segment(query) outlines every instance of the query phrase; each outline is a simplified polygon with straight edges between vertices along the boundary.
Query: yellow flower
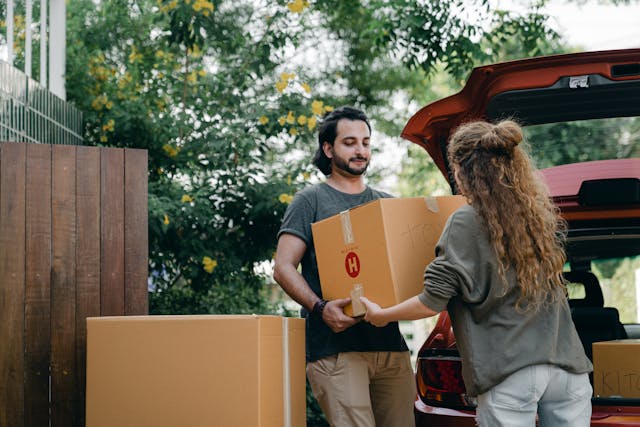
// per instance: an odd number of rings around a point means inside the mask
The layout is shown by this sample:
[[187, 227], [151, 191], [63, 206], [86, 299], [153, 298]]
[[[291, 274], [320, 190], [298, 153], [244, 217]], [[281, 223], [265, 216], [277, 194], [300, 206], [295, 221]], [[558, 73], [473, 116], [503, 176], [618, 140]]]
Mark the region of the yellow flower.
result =
[[95, 75], [96, 79], [100, 81], [106, 81], [108, 77], [109, 71], [107, 68], [101, 66], [94, 68], [95, 67], [90, 67], [90, 72], [94, 75]]
[[301, 85], [303, 89], [306, 93], [311, 93], [311, 87], [306, 83], [301, 83]]
[[218, 264], [217, 260], [213, 259], [208, 256], [204, 256], [202, 260], [204, 270], [208, 273], [211, 274], [217, 266]]
[[192, 56], [197, 57], [201, 56], [202, 53], [198, 45], [194, 44], [193, 46], [187, 49], [187, 53]]
[[106, 135], [102, 135], [100, 138], [100, 141], [103, 142], [103, 143], [108, 141], [108, 139]]
[[163, 149], [168, 156], [173, 158], [174, 157], [177, 155], [179, 150], [169, 144], [165, 144], [163, 147]]
[[184, 194], [181, 199], [182, 202], [185, 203], [189, 203], [193, 202], [193, 198], [190, 196], [186, 194]]
[[293, 199], [293, 196], [291, 195], [286, 193], [282, 193], [279, 197], [278, 199], [281, 203], [286, 204], [290, 204]]
[[309, 7], [309, 5], [308, 1], [304, 0], [295, 0], [287, 4], [287, 6], [292, 13], [301, 13], [305, 8]]
[[278, 119], [278, 123], [282, 126], [284, 126], [286, 122], [286, 118], [285, 117], [281, 117]]
[[310, 179], [310, 173], [308, 172], [303, 172], [302, 175], [303, 180], [306, 181]]
[[298, 130], [296, 128], [292, 128], [289, 130], [289, 134], [293, 136], [299, 135], [298, 134]]
[[294, 111], [289, 111], [287, 116], [286, 118], [286, 122], [289, 124], [294, 124], [295, 122], [295, 116], [293, 112]]
[[188, 74], [187, 79], [188, 82], [193, 84], [197, 82], [197, 72], [193, 71], [192, 72]]
[[166, 5], [162, 6], [160, 9], [162, 12], [167, 13], [177, 7], [177, 0], [174, 0], [172, 1]]
[[202, 69], [198, 71], [198, 75], [201, 77], [204, 77], [206, 75], [206, 71], [203, 69]]
[[121, 89], [125, 88], [132, 80], [132, 78], [131, 74], [127, 71], [123, 76], [118, 82], [118, 87]]
[[298, 124], [302, 126], [304, 126], [307, 122], [307, 117], [304, 115], [300, 115], [297, 120]]
[[275, 83], [276, 89], [277, 89], [279, 93], [283, 93], [283, 92], [286, 88], [288, 84], [287, 81], [279, 81]]
[[321, 101], [316, 100], [312, 102], [311, 109], [314, 115], [322, 115], [324, 111], [323, 106], [323, 102]]
[[287, 82], [292, 79], [295, 78], [295, 73], [288, 73], [284, 72], [280, 74], [281, 81], [286, 82]]
[[262, 125], [266, 125], [269, 121], [268, 117], [267, 117], [263, 115], [259, 118], [259, 123]]
[[164, 218], [163, 223], [166, 225], [168, 225], [170, 222], [169, 218], [167, 214], [164, 214]]
[[206, 0], [196, 0], [193, 5], [193, 9], [197, 12], [201, 11], [202, 9], [204, 16], [208, 16], [210, 12], [212, 12], [214, 8], [214, 5], [210, 2]]
[[133, 45], [128, 59], [130, 63], [134, 63], [140, 59], [142, 58], [142, 54], [139, 53], [136, 48], [135, 45]]
[[316, 117], [311, 116], [307, 121], [307, 126], [309, 130], [313, 130], [316, 127], [317, 121]]
[[328, 105], [324, 107], [325, 112], [330, 112], [334, 110], [334, 107], [330, 106], [329, 107]]
[[103, 133], [104, 132], [113, 131], [115, 123], [113, 119], [110, 119], [106, 124], [102, 126]]
[[111, 102], [112, 101], [108, 101], [108, 98], [104, 95], [100, 95], [93, 100], [92, 99], [91, 105], [94, 110], [98, 111], [100, 110]]

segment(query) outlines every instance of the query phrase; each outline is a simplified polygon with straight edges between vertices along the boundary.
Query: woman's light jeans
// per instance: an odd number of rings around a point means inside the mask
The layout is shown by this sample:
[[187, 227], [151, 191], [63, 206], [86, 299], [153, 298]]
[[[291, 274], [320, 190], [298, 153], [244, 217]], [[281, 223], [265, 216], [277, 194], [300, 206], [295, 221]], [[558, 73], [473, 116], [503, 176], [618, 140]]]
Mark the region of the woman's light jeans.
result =
[[590, 426], [592, 388], [590, 384], [588, 374], [574, 374], [553, 365], [537, 365], [524, 368], [516, 372], [488, 391], [478, 396], [477, 419], [479, 427], [532, 427], [536, 425], [536, 413], [540, 427], [586, 427]]

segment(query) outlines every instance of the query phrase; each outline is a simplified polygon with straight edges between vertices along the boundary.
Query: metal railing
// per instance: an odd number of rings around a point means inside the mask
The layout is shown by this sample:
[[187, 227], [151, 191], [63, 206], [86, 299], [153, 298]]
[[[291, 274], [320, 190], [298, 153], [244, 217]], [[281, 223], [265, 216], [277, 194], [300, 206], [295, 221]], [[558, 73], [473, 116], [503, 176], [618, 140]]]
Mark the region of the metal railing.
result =
[[82, 145], [83, 141], [82, 134], [82, 113], [71, 105], [55, 95], [22, 72], [6, 62], [0, 61], [0, 141], [7, 141], [75, 145]]

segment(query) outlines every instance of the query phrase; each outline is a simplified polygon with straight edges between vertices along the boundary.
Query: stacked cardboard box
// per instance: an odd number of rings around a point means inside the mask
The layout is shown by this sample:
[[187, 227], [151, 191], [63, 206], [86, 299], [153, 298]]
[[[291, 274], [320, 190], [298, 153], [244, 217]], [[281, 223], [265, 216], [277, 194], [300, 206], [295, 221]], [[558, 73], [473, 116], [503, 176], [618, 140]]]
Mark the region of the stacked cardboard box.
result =
[[592, 343], [594, 371], [593, 375], [594, 389], [594, 396], [603, 397], [640, 398], [640, 339], [626, 339]]
[[263, 427], [306, 426], [304, 320], [271, 316], [136, 316], [87, 318], [87, 427], [139, 427], [212, 426], [227, 427], [248, 426]]

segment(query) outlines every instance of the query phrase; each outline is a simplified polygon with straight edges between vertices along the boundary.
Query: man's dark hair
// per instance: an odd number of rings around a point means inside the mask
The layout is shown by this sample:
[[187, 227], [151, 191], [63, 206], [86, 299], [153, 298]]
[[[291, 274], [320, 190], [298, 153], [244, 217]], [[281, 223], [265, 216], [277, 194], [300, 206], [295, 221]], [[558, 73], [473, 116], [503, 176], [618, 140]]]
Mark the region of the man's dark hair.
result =
[[337, 125], [340, 119], [357, 120], [365, 121], [371, 133], [371, 127], [368, 118], [364, 112], [356, 108], [349, 106], [341, 106], [326, 114], [323, 118], [318, 130], [318, 148], [313, 159], [313, 164], [326, 176], [331, 175], [331, 160], [325, 154], [323, 148], [324, 142], [327, 142], [333, 146], [337, 133]]

